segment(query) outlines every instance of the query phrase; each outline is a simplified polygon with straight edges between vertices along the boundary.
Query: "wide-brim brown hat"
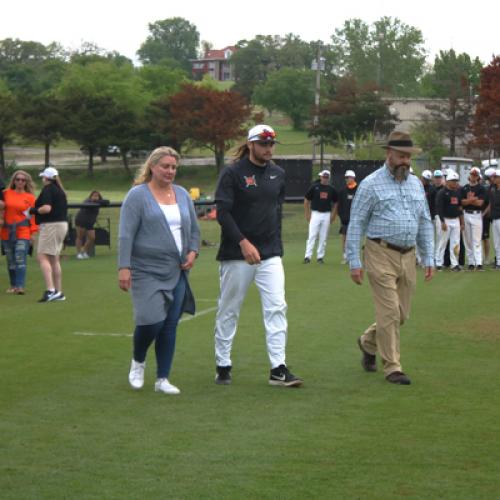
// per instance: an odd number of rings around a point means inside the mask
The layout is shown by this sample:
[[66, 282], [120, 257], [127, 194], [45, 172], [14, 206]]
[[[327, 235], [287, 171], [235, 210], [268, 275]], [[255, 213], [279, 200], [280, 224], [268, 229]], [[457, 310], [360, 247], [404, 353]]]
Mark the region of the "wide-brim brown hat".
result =
[[415, 154], [421, 153], [423, 149], [414, 146], [412, 141], [410, 135], [403, 132], [395, 131], [390, 134], [386, 145], [382, 146], [382, 148], [387, 149], [391, 149], [402, 152], [406, 153]]

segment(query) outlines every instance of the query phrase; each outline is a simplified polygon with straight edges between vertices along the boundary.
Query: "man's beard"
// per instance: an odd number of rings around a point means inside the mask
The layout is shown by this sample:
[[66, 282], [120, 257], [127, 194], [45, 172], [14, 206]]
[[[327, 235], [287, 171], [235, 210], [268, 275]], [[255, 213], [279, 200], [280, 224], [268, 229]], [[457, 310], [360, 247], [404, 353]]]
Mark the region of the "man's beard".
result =
[[409, 166], [405, 164], [401, 164], [399, 165], [393, 166], [389, 166], [390, 171], [397, 181], [403, 181], [407, 179], [410, 174], [409, 167]]

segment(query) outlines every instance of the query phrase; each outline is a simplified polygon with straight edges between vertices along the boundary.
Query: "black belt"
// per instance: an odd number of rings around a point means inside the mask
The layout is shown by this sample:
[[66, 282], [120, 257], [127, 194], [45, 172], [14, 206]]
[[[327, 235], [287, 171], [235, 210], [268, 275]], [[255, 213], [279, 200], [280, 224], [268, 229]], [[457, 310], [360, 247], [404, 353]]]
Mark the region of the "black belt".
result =
[[482, 213], [481, 210], [465, 210], [466, 213], [473, 214], [478, 214]]
[[414, 249], [414, 247], [400, 247], [396, 245], [394, 245], [379, 238], [368, 238], [368, 239], [377, 243], [384, 247], [385, 247], [398, 252], [402, 254], [406, 254]]

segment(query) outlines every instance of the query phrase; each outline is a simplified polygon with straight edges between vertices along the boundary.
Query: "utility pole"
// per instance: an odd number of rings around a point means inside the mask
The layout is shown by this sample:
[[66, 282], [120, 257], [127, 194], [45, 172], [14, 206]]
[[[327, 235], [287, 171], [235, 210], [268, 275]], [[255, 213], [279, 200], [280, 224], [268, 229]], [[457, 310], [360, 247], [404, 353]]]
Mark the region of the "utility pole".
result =
[[[319, 115], [320, 93], [321, 69], [321, 52], [322, 42], [318, 41], [316, 60], [316, 74], [315, 97], [315, 114], [313, 120], [314, 129], [318, 126], [319, 122]], [[316, 158], [316, 137], [313, 146], [313, 162]], [[320, 138], [321, 146], [321, 167], [323, 164], [323, 152], [322, 141]]]

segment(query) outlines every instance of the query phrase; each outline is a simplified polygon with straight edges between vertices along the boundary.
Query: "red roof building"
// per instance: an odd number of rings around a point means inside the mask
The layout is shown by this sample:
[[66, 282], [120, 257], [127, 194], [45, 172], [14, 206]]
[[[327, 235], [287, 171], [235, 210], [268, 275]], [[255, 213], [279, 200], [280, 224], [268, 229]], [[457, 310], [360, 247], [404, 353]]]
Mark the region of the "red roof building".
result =
[[234, 74], [232, 66], [230, 62], [231, 57], [237, 49], [233, 46], [229, 46], [220, 50], [211, 50], [207, 51], [204, 58], [191, 61], [192, 65], [192, 75], [195, 80], [201, 80], [205, 74], [209, 74], [214, 80], [221, 81], [234, 80]]

